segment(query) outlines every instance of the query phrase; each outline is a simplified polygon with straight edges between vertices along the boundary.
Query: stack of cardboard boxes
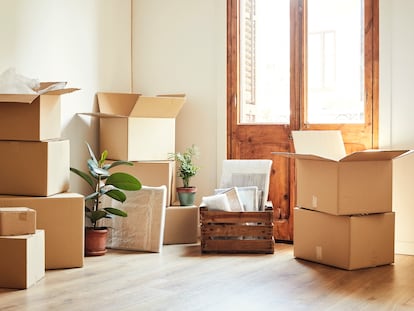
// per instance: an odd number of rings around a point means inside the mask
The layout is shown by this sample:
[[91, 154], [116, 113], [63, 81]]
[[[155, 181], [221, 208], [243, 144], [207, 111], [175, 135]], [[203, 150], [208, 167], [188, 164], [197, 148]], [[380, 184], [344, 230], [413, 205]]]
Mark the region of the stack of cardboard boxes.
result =
[[[61, 89], [45, 91], [52, 83], [41, 83], [41, 89], [39, 94], [0, 94], [0, 101], [0, 175], [0, 207], [24, 207], [34, 211], [36, 215], [36, 231], [31, 235], [27, 235], [4, 239], [0, 245], [0, 266], [14, 261], [13, 256], [22, 260], [24, 265], [29, 268], [33, 263], [39, 261], [43, 253], [44, 259], [44, 269], [53, 269], [83, 267], [84, 208], [83, 196], [73, 193], [67, 193], [69, 186], [69, 169], [70, 161], [69, 141], [61, 138], [60, 109], [60, 95], [72, 92], [77, 89]], [[25, 278], [31, 278], [32, 269], [24, 269], [16, 268], [0, 273], [0, 281], [2, 286], [8, 287], [8, 280], [19, 279], [23, 273]], [[12, 222], [16, 225], [14, 216], [10, 218], [6, 209], [4, 217], [4, 223]], [[24, 247], [18, 248], [21, 242], [31, 249], [30, 256], [24, 254]], [[43, 250], [38, 246], [33, 246], [41, 243], [37, 236], [44, 236], [44, 246]], [[10, 253], [10, 249], [16, 250], [16, 253]]]
[[[100, 131], [99, 135], [100, 147], [100, 152], [107, 150], [109, 160], [125, 160], [133, 162], [135, 166], [120, 166], [112, 168], [112, 172], [121, 171], [126, 172], [138, 178], [144, 186], [158, 187], [163, 185], [167, 187], [166, 211], [162, 215], [164, 219], [160, 238], [165, 244], [176, 243], [188, 243], [197, 241], [198, 208], [194, 207], [185, 208], [172, 206], [177, 202], [175, 189], [176, 183], [175, 162], [168, 159], [169, 153], [175, 152], [175, 119], [185, 102], [185, 95], [181, 94], [155, 96], [144, 96], [132, 93], [112, 93], [102, 92], [97, 94], [100, 113], [85, 113], [100, 118]], [[194, 228], [189, 237], [188, 227]], [[129, 196], [139, 195], [130, 192]], [[183, 230], [188, 230], [184, 234], [180, 234]], [[132, 227], [126, 230], [134, 230]]]
[[44, 230], [40, 230], [36, 229], [36, 211], [25, 207], [13, 207], [11, 208], [0, 208], [0, 277], [0, 287], [23, 289], [27, 288], [33, 285], [45, 275], [45, 256], [44, 252], [45, 248], [45, 241]]
[[392, 162], [394, 158], [403, 156], [408, 150], [373, 150], [357, 152], [346, 155], [340, 131], [305, 131], [293, 133], [296, 154], [283, 154], [296, 159], [297, 207], [294, 211], [294, 256], [300, 258], [349, 270], [383, 265], [394, 263], [394, 213], [392, 209]]

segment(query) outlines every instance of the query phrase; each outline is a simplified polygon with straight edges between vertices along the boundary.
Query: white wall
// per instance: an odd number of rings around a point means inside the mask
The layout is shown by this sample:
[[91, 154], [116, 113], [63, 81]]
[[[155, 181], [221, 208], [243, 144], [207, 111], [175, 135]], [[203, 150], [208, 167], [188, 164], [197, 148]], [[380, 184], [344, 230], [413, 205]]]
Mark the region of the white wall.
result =
[[[414, 57], [414, 34], [412, 30], [413, 24], [412, 17], [414, 13], [414, 0], [380, 0], [380, 7], [380, 124], [379, 129], [380, 147], [398, 149], [414, 149], [414, 102], [412, 94], [413, 87]], [[404, 254], [414, 254], [414, 154], [394, 161], [394, 184], [393, 208], [396, 213], [396, 252]]]
[[198, 187], [197, 201], [204, 195], [212, 194], [217, 184], [218, 175], [221, 171], [221, 162], [226, 156], [226, 1], [222, 0], [133, 0], [133, 90], [142, 94], [151, 95], [166, 93], [186, 93], [187, 101], [176, 119], [176, 151], [182, 151], [193, 143], [200, 147], [200, 158], [197, 162], [201, 168], [199, 174], [191, 180], [191, 184]]
[[[74, 93], [62, 96], [62, 137], [70, 139], [71, 149], [71, 165], [77, 167], [85, 167], [87, 152], [84, 142], [88, 141], [97, 149], [97, 122], [87, 117], [79, 117], [75, 113], [96, 110], [95, 93], [100, 90], [130, 91], [131, 79], [130, 45], [131, 40], [130, 29], [130, 0], [70, 0], [39, 0], [35, 1], [17, 0], [2, 0], [0, 4], [0, 72], [14, 66], [20, 74], [43, 81], [68, 81], [68, 86], [82, 88]], [[84, 189], [77, 176], [71, 176], [71, 191], [80, 192]]]

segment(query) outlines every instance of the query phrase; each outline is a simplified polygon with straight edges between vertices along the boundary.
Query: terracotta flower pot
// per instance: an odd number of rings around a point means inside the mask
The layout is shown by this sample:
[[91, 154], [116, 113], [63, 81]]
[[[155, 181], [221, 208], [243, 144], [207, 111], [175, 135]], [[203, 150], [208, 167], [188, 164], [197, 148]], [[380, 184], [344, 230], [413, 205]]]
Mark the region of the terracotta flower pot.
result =
[[92, 228], [86, 228], [85, 231], [85, 256], [99, 256], [103, 255], [108, 251], [106, 250], [107, 234], [108, 230], [105, 228], [94, 229]]

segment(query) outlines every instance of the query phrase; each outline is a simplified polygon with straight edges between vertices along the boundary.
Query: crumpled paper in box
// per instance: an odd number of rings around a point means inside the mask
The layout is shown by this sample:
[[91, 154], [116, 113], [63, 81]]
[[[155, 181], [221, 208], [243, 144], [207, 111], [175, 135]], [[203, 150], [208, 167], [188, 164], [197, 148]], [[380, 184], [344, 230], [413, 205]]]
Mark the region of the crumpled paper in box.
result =
[[0, 75], [0, 93], [5, 94], [35, 94], [38, 92], [34, 91], [40, 87], [40, 83], [38, 79], [34, 79], [28, 78], [20, 74], [16, 73], [15, 68], [9, 68]]

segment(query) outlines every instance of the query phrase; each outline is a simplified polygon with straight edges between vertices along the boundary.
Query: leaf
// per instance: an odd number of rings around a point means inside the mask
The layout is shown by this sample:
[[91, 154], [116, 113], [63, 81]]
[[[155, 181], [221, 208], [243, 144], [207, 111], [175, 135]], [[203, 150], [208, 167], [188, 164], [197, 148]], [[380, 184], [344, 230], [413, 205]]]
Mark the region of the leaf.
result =
[[108, 154], [108, 151], [106, 150], [104, 150], [101, 155], [101, 157], [98, 164], [99, 167], [102, 167], [104, 164]]
[[110, 197], [117, 201], [122, 202], [124, 202], [126, 199], [126, 194], [121, 191], [117, 189], [114, 189], [107, 191], [103, 194], [105, 194]]
[[92, 200], [96, 199], [99, 195], [99, 193], [98, 192], [94, 192], [86, 196], [85, 197], [85, 201]]
[[94, 183], [92, 177], [86, 173], [75, 168], [70, 167], [70, 171], [71, 171], [79, 176], [83, 179], [90, 185], [93, 190], [94, 188]]
[[109, 171], [106, 170], [97, 166], [97, 164], [90, 159], [88, 159], [87, 163], [90, 174], [97, 179], [100, 177], [107, 177], [110, 175]]
[[107, 212], [104, 210], [99, 210], [97, 211], [93, 211], [89, 214], [88, 218], [90, 218], [90, 219], [93, 224], [97, 222], [99, 220], [103, 218], [107, 215]]
[[89, 144], [89, 143], [86, 142], [86, 143], [88, 150], [88, 151], [90, 155], [91, 160], [95, 162], [97, 166], [98, 164], [98, 162], [93, 151], [92, 150]]
[[106, 185], [112, 185], [119, 189], [133, 191], [140, 190], [142, 186], [139, 180], [130, 174], [118, 172], [111, 175], [110, 175], [106, 181]]
[[126, 217], [128, 216], [126, 212], [123, 211], [116, 208], [108, 207], [107, 207], [103, 209], [105, 210], [105, 211], [109, 213], [117, 216]]

